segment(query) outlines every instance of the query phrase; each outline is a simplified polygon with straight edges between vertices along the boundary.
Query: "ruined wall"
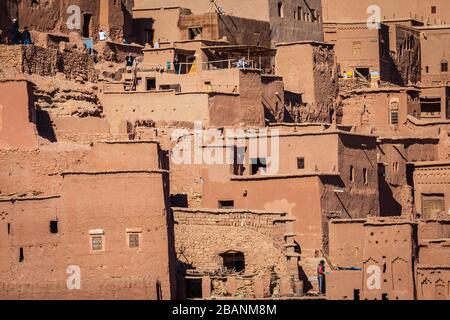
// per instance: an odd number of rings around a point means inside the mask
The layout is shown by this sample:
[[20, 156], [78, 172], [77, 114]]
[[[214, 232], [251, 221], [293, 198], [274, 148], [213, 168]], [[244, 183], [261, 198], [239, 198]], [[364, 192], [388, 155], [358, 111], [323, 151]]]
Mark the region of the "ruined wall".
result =
[[[202, 29], [201, 38], [211, 40], [220, 40], [226, 37], [226, 39], [230, 44], [247, 45], [256, 45], [270, 47], [271, 45], [271, 34], [270, 25], [268, 22], [250, 19], [227, 15], [219, 15], [216, 13], [206, 13], [199, 15], [181, 15], [178, 25], [180, 32], [180, 40], [190, 40], [189, 28], [194, 27], [201, 27]], [[173, 41], [174, 39], [169, 39]]]
[[[371, 132], [378, 134], [386, 134], [386, 135], [410, 132], [405, 125], [409, 114], [420, 119], [420, 104], [417, 90], [404, 90], [400, 88], [394, 88], [390, 89], [386, 88], [384, 89], [361, 89], [352, 91], [347, 94], [342, 94], [343, 112], [341, 124], [355, 126], [358, 131]], [[398, 124], [391, 124], [390, 113], [392, 110], [398, 112]]]
[[[88, 23], [87, 28], [89, 32], [88, 36], [98, 40], [98, 32], [102, 29], [107, 32], [112, 39], [120, 41], [122, 38], [122, 29], [124, 25], [124, 20], [126, 16], [123, 11], [125, 7], [122, 6], [122, 1], [103, 0], [97, 1], [85, 0], [65, 1], [41, 1], [38, 3], [31, 0], [24, 0], [19, 3], [18, 8], [18, 17], [21, 28], [27, 26], [32, 30], [54, 33], [62, 33], [66, 34], [74, 30], [69, 30], [67, 26], [67, 21], [72, 14], [71, 10], [67, 13], [69, 5], [76, 5], [80, 7], [81, 11], [81, 30], [78, 32], [82, 33], [86, 23]], [[85, 15], [91, 16], [90, 20], [84, 20]]]
[[0, 68], [5, 75], [15, 74], [19, 73], [34, 74], [42, 76], [54, 76], [59, 72], [63, 73], [68, 80], [77, 80], [95, 82], [97, 77], [94, 67], [94, 58], [86, 53], [74, 49], [61, 52], [55, 49], [39, 47], [34, 45], [24, 46], [4, 46], [0, 45], [0, 58]]
[[417, 278], [416, 285], [417, 295], [417, 299], [422, 300], [450, 300], [449, 289], [450, 289], [448, 284], [450, 281], [450, 270], [448, 266], [433, 266], [419, 265], [417, 268]]
[[289, 117], [296, 122], [331, 122], [334, 117], [337, 113], [337, 108], [336, 99], [339, 91], [333, 46], [329, 44], [310, 42], [281, 44], [277, 46], [276, 65], [276, 74], [283, 77], [286, 92], [285, 101], [289, 114]]
[[[421, 80], [421, 56], [422, 58], [421, 49], [421, 41], [420, 32], [401, 25], [389, 26], [395, 29], [396, 37], [396, 52], [393, 58], [393, 68], [392, 72], [394, 73], [393, 81], [402, 85], [415, 84]], [[394, 78], [396, 73], [398, 73], [397, 79]]]
[[[223, 269], [223, 258], [219, 255], [231, 251], [243, 252], [245, 261], [245, 270], [242, 274], [265, 276], [274, 274], [288, 285], [296, 272], [295, 264], [291, 266], [287, 256], [288, 250], [285, 236], [290, 230], [289, 221], [285, 219], [285, 214], [242, 210], [180, 209], [174, 208], [176, 249], [179, 260], [180, 271], [186, 268], [213, 274]], [[270, 284], [265, 283], [264, 291], [268, 297]], [[247, 297], [256, 297], [251, 294]]]

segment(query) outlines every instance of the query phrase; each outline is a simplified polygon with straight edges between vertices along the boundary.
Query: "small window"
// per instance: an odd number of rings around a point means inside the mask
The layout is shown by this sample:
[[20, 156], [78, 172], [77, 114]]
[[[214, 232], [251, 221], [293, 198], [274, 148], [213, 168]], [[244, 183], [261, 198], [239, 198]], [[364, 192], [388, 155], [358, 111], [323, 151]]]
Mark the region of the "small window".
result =
[[425, 72], [428, 73], [429, 73], [429, 66], [425, 66]]
[[10, 227], [11, 229], [10, 224], [10, 223], [7, 223], [7, 232], [9, 236], [11, 230]]
[[431, 12], [432, 14], [436, 14], [437, 12], [437, 7], [435, 6], [431, 6]]
[[103, 250], [103, 236], [99, 235], [95, 235], [97, 236], [92, 236], [91, 240], [92, 246], [92, 250], [95, 251], [99, 251]]
[[368, 183], [368, 171], [365, 167], [363, 170], [363, 176], [364, 184], [367, 185]]
[[189, 40], [193, 40], [199, 37], [201, 37], [202, 33], [202, 28], [200, 27], [196, 27], [194, 28], [189, 28]]
[[19, 251], [19, 262], [23, 262], [24, 260], [24, 252], [23, 248], [20, 248]]
[[139, 248], [140, 244], [140, 234], [138, 233], [129, 233], [128, 236], [128, 242], [129, 248]]
[[222, 209], [233, 209], [234, 207], [234, 201], [232, 200], [219, 200], [218, 205], [219, 203], [219, 208]]
[[278, 5], [278, 17], [283, 18], [284, 18], [284, 7], [282, 2], [279, 2]]
[[301, 21], [304, 20], [304, 14], [303, 9], [302, 7], [298, 7], [297, 12], [298, 12], [297, 15], [297, 19]]
[[297, 168], [300, 169], [304, 169], [305, 167], [305, 161], [303, 157], [299, 157], [298, 159], [297, 157]]
[[441, 64], [441, 72], [448, 72], [448, 62], [446, 61], [442, 61]]
[[58, 221], [54, 220], [55, 221], [50, 221], [50, 233], [54, 234], [58, 233]]
[[156, 89], [156, 79], [154, 78], [147, 78], [146, 81], [146, 89], [147, 91], [151, 91]]
[[398, 117], [398, 112], [397, 110], [393, 110], [391, 111], [390, 112], [390, 124], [393, 125], [397, 125], [399, 120]]
[[349, 179], [351, 182], [354, 182], [355, 172], [354, 167], [352, 166], [350, 166]]

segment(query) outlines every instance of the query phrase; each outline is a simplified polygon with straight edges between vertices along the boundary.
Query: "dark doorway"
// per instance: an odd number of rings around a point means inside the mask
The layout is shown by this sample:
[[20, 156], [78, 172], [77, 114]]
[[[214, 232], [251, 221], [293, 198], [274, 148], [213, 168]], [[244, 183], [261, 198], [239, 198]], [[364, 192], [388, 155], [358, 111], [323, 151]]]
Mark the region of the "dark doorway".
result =
[[355, 71], [356, 71], [355, 73], [359, 76], [361, 76], [367, 80], [371, 79], [370, 78], [370, 72], [369, 68], [356, 68]]
[[144, 44], [149, 44], [153, 45], [154, 39], [154, 30], [152, 29], [146, 29], [144, 32]]
[[154, 78], [146, 78], [146, 90], [148, 91], [152, 91], [156, 89], [156, 79]]
[[382, 296], [382, 300], [390, 300], [388, 298], [388, 294], [387, 293], [383, 293]]
[[245, 258], [243, 253], [241, 252], [233, 251], [229, 251], [222, 254], [221, 255], [223, 259], [223, 266], [228, 270], [232, 270], [236, 272], [241, 272], [245, 270]]
[[202, 298], [202, 279], [186, 279], [186, 297], [187, 299], [191, 299]]
[[354, 289], [354, 300], [356, 301], [360, 300], [360, 290], [358, 289]]
[[50, 221], [50, 231], [53, 235], [54, 234], [58, 233], [58, 221], [54, 220], [55, 221]]
[[85, 38], [89, 38], [91, 35], [90, 28], [91, 22], [91, 18], [92, 18], [91, 14], [89, 14], [85, 13], [84, 15], [83, 13], [83, 23], [82, 36]]

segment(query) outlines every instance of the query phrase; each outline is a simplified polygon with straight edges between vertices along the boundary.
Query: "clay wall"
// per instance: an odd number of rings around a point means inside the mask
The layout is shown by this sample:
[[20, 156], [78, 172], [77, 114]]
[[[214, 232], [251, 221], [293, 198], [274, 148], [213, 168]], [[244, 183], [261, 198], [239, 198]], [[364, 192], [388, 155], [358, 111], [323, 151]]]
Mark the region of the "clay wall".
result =
[[[421, 54], [422, 76], [422, 82], [425, 84], [444, 84], [450, 81], [450, 73], [448, 70], [448, 65], [450, 58], [450, 28], [446, 27], [438, 28], [428, 27], [419, 28], [422, 34], [421, 41]], [[447, 71], [441, 69], [441, 63], [447, 63]]]
[[365, 219], [334, 219], [329, 221], [329, 256], [332, 262], [335, 267], [362, 267], [364, 243], [365, 242], [364, 235], [364, 227]]
[[422, 300], [447, 300], [450, 298], [449, 291], [450, 274], [450, 270], [447, 265], [443, 266], [433, 266], [419, 265], [417, 268], [417, 278], [416, 283], [417, 299]]
[[[423, 86], [420, 93], [421, 103], [423, 106], [421, 104], [421, 118], [427, 120], [445, 120], [450, 118], [450, 91], [449, 87], [445, 86]], [[440, 110], [430, 109], [428, 103], [433, 102], [439, 105], [439, 99], [440, 101]]]
[[[369, 132], [371, 130], [379, 134], [390, 134], [400, 132], [405, 132], [405, 125], [407, 121], [407, 116], [411, 115], [420, 119], [420, 104], [417, 90], [405, 90], [399, 88], [395, 89], [363, 89], [351, 91], [348, 95], [343, 95], [343, 108], [342, 125], [352, 125], [356, 127], [358, 131]], [[392, 124], [390, 117], [391, 111], [398, 111], [398, 124]]]
[[40, 3], [32, 3], [32, 0], [24, 0], [18, 6], [18, 17], [20, 28], [27, 26], [32, 30], [53, 33], [62, 33], [67, 34], [74, 30], [69, 30], [67, 26], [67, 21], [73, 13], [67, 13], [69, 5], [76, 5], [80, 7], [81, 11], [81, 30], [78, 31], [82, 33], [85, 26], [84, 15], [91, 15], [89, 23], [89, 36], [98, 39], [98, 33], [102, 28], [113, 40], [121, 41], [123, 36], [122, 29], [124, 25], [124, 20], [126, 16], [123, 12], [122, 1], [103, 0], [99, 1], [82, 0], [70, 1], [47, 1]]
[[24, 81], [9, 81], [0, 83], [0, 149], [36, 149], [38, 145], [36, 125], [36, 115], [33, 103], [32, 87], [31, 83]]
[[[414, 186], [414, 191], [415, 207], [418, 213], [420, 213], [422, 217], [426, 219], [439, 217], [442, 214], [447, 215], [450, 209], [450, 189], [448, 176], [450, 169], [449, 163], [445, 161], [439, 162], [440, 161], [422, 162], [415, 163], [413, 176]], [[429, 209], [424, 200], [429, 201], [434, 201], [432, 206]], [[429, 197], [435, 196], [434, 200]]]
[[[396, 1], [381, 0], [376, 3], [381, 9], [381, 19], [407, 19], [412, 18], [422, 21], [427, 24], [443, 24], [450, 23], [450, 8], [449, 3], [445, 0], [436, 0], [432, 2], [420, 0], [404, 1], [406, 0]], [[348, 1], [332, 0], [322, 0], [324, 21], [340, 21], [357, 20], [366, 21], [370, 15], [367, 12], [368, 6], [375, 4], [369, 0], [352, 0]], [[436, 6], [436, 13], [432, 13], [431, 6]]]

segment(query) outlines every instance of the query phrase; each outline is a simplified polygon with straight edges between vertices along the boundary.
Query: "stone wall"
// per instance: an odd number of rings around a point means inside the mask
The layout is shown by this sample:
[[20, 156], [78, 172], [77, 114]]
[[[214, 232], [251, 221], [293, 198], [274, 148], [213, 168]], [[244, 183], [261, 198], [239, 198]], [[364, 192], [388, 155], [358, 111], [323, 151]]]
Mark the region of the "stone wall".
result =
[[[293, 243], [288, 244], [292, 239], [288, 235], [292, 221], [286, 218], [286, 214], [261, 211], [222, 209], [191, 209], [173, 208], [175, 227], [175, 245], [178, 258], [179, 272], [192, 269], [211, 275], [215, 275], [223, 270], [223, 261], [221, 255], [229, 251], [242, 252], [245, 258], [245, 271], [240, 275], [257, 275], [261, 276], [275, 274], [288, 288], [292, 277], [298, 279], [297, 260], [296, 254], [293, 250]], [[269, 294], [269, 283], [265, 283], [266, 293]]]
[[5, 75], [22, 73], [31, 74], [35, 74], [41, 76], [54, 76], [59, 72], [64, 73], [67, 80], [77, 80], [95, 82], [97, 79], [97, 75], [94, 69], [94, 57], [87, 54], [81, 51], [70, 49], [65, 50], [61, 52], [55, 49], [45, 48], [33, 45], [25, 46], [12, 46], [0, 45], [0, 69]]

